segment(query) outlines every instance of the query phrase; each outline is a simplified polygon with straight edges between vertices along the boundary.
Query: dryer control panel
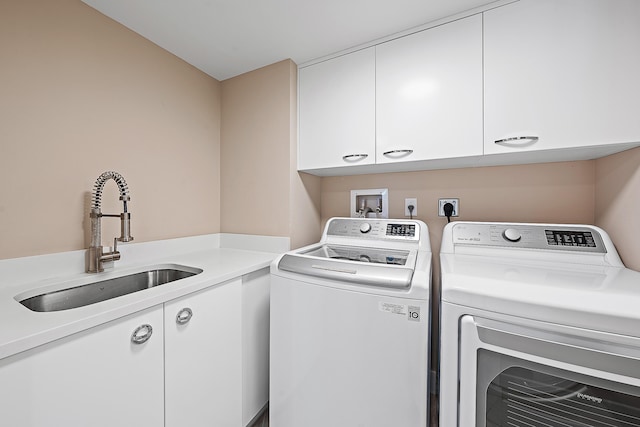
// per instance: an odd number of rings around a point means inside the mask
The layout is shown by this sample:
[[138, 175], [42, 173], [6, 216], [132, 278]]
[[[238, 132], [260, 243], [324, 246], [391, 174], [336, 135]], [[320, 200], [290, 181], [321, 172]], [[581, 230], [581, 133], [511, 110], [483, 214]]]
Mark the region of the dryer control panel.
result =
[[597, 229], [586, 226], [571, 226], [536, 224], [459, 223], [453, 226], [453, 245], [464, 245], [536, 249], [561, 250], [575, 252], [604, 253], [608, 252]]

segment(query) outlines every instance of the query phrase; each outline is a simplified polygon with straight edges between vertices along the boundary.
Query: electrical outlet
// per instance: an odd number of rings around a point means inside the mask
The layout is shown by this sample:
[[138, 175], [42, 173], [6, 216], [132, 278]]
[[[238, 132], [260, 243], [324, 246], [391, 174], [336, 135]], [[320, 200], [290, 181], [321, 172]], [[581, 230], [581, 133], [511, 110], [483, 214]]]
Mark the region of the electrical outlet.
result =
[[453, 206], [453, 211], [451, 216], [454, 217], [458, 217], [459, 215], [459, 199], [455, 198], [448, 198], [446, 199], [439, 199], [438, 202], [438, 216], [443, 217], [445, 216], [444, 207], [445, 203], [451, 203]]
[[[415, 217], [417, 214], [417, 198], [406, 198], [405, 201], [405, 216], [409, 217], [411, 216]], [[414, 207], [412, 212], [409, 211], [408, 206], [411, 205]]]

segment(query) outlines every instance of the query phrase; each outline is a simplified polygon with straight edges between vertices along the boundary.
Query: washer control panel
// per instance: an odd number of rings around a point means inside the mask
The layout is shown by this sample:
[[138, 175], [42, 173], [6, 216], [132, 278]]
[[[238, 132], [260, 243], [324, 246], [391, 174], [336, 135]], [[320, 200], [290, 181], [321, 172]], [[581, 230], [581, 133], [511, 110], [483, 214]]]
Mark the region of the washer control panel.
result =
[[408, 241], [419, 241], [420, 227], [416, 222], [399, 220], [361, 219], [333, 218], [330, 222], [326, 231], [327, 235], [359, 238], [388, 239]]
[[477, 224], [462, 223], [454, 225], [453, 236], [454, 245], [496, 246], [532, 249], [547, 249], [577, 252], [606, 253], [606, 249], [599, 232], [594, 228], [583, 226], [576, 226], [520, 224]]

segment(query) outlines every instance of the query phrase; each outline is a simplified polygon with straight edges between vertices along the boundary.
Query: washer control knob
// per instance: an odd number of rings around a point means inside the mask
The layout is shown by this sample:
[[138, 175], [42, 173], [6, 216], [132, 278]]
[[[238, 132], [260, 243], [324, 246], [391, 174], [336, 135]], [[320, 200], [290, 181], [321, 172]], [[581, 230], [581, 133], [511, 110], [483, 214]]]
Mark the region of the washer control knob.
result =
[[505, 229], [503, 233], [503, 237], [508, 241], [513, 242], [517, 242], [521, 240], [521, 236], [520, 232], [516, 229], [510, 228], [506, 229]]
[[365, 222], [360, 227], [360, 232], [363, 233], [368, 233], [371, 229], [372, 228], [370, 224]]

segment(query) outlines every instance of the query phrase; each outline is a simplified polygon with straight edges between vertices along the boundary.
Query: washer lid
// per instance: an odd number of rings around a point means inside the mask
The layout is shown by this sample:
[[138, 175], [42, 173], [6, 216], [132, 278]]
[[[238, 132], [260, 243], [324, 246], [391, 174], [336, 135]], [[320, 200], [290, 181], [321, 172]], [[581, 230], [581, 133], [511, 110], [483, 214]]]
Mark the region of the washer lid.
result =
[[318, 247], [303, 251], [299, 253], [305, 255], [322, 258], [345, 260], [358, 262], [395, 265], [406, 265], [410, 252], [406, 250], [379, 249], [367, 247], [334, 245], [325, 244]]
[[323, 244], [299, 252], [284, 255], [278, 264], [278, 269], [285, 271], [346, 282], [373, 286], [393, 288], [410, 288], [416, 261], [415, 251], [395, 250], [352, 246], [330, 245]]

